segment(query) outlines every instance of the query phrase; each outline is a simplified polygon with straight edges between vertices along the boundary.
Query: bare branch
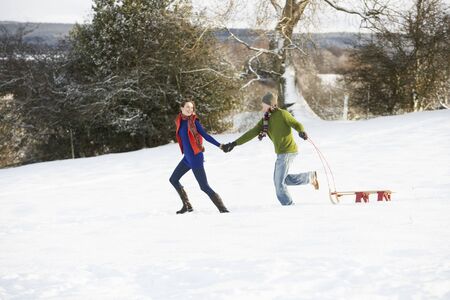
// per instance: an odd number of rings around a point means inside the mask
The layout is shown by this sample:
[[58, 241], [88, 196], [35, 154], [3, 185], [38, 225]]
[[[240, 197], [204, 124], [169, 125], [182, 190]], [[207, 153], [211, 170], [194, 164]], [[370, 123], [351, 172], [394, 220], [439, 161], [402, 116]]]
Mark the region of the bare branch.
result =
[[253, 79], [248, 82], [243, 86], [240, 88], [241, 90], [244, 89], [254, 82], [256, 81], [260, 81], [261, 79], [260, 75], [253, 69], [252, 64], [253, 60], [257, 59], [258, 57], [264, 53], [265, 52], [260, 51], [248, 61], [248, 67], [250, 71], [251, 72], [257, 77]]
[[118, 120], [125, 121], [125, 122], [129, 122], [136, 118], [140, 117], [141, 115], [139, 114], [137, 114], [133, 116], [128, 118], [118, 118]]
[[209, 82], [207, 82], [207, 83], [203, 85], [198, 87], [200, 89], [201, 89], [219, 80], [220, 79], [216, 78], [215, 79]]
[[[201, 34], [197, 39], [193, 46], [192, 47], [187, 49], [189, 51], [191, 51], [195, 49], [205, 34], [205, 33], [209, 31], [211, 29], [208, 27], [206, 27]], [[182, 50], [184, 50], [186, 48], [187, 44], [183, 46]]]
[[[203, 14], [207, 11], [211, 11], [214, 15], [211, 20], [213, 24], [220, 24], [226, 22], [226, 20], [231, 19], [236, 9], [237, 5], [236, 1], [234, 0], [227, 0], [225, 1], [221, 1], [220, 4], [214, 5], [205, 5], [205, 6], [202, 10], [202, 14]], [[216, 27], [216, 25], [213, 26]], [[200, 2], [202, 1], [197, 1]]]
[[[232, 37], [237, 41], [245, 46], [250, 50], [263, 53], [270, 54], [277, 56], [277, 58], [281, 59], [282, 58], [277, 52], [262, 48], [258, 48], [250, 46], [249, 44], [240, 39], [230, 31], [228, 27], [225, 27], [231, 36]], [[260, 55], [259, 53], [258, 57]]]
[[277, 14], [277, 15], [281, 16], [283, 8], [282, 10], [282, 7], [275, 1], [277, 0], [270, 0], [271, 3], [275, 10]]
[[186, 71], [182, 71], [179, 73], [186, 74], [191, 73], [195, 73], [209, 71], [214, 73], [222, 77], [230, 79], [233, 79], [233, 77], [228, 76], [218, 71], [211, 68], [202, 68], [200, 69], [190, 70]]
[[447, 104], [441, 101], [439, 101], [439, 104], [446, 109], [450, 109], [450, 106]]
[[286, 46], [284, 49], [287, 50], [297, 50], [302, 54], [306, 56], [308, 54], [296, 44], [294, 43], [289, 39], [291, 42], [291, 44]]
[[261, 73], [262, 72], [269, 74], [278, 76], [282, 76], [283, 74], [280, 73], [272, 70], [261, 69]]
[[14, 78], [7, 82], [2, 83], [0, 86], [0, 88], [2, 88], [11, 84], [13, 84], [22, 80], [26, 79], [26, 78], [24, 75], [23, 77], [15, 78]]
[[[381, 16], [385, 15], [390, 16], [395, 13], [393, 10], [389, 9], [387, 5], [381, 3], [381, 1], [375, 0], [370, 8], [365, 0], [363, 3], [365, 7], [364, 12], [355, 11], [338, 5], [330, 0], [322, 0], [336, 10], [350, 14], [359, 16], [364, 22], [369, 24], [373, 27], [376, 27], [379, 22]], [[366, 27], [370, 29], [371, 27], [362, 25], [362, 27]]]
[[344, 12], [350, 14], [358, 15], [359, 16], [363, 19], [367, 19], [371, 14], [375, 14], [375, 12], [372, 12], [368, 11], [367, 15], [360, 13], [360, 12], [344, 8], [344, 7], [339, 6], [331, 1], [327, 0], [322, 0], [336, 10]]

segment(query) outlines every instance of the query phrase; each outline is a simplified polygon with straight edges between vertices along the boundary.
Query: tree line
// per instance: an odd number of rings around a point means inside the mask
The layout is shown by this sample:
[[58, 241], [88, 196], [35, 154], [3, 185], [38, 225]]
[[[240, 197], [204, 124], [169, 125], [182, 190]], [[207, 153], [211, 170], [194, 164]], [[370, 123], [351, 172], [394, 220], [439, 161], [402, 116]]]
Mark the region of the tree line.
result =
[[412, 112], [442, 108], [449, 108], [450, 89], [450, 14], [449, 7], [439, 0], [416, 0], [411, 10], [379, 19], [373, 24], [374, 35], [363, 41], [352, 54], [350, 60], [350, 67], [345, 73], [345, 80], [353, 105], [361, 113], [367, 113], [371, 115], [388, 115], [406, 112]]
[[[450, 91], [450, 26], [449, 8], [440, 0], [414, 0], [414, 8], [401, 12], [390, 11], [375, 1], [376, 8], [359, 13], [328, 2], [334, 9], [363, 16], [371, 33], [361, 35], [360, 43], [352, 49], [330, 48], [326, 50], [315, 47], [315, 43], [304, 35], [293, 36], [293, 27], [303, 22], [301, 16], [311, 1], [295, 2], [290, 15], [276, 2], [271, 2], [281, 18], [275, 31], [258, 30], [265, 38], [252, 41], [238, 35], [239, 31], [225, 29], [229, 37], [227, 41], [216, 38], [217, 30], [204, 24], [202, 18], [194, 13], [189, 1], [153, 0], [94, 0], [92, 23], [75, 25], [68, 37], [55, 46], [25, 42], [24, 37], [31, 29], [24, 27], [12, 33], [0, 27], [0, 167], [58, 159], [92, 156], [108, 153], [135, 150], [169, 143], [174, 137], [174, 118], [184, 97], [191, 97], [199, 101], [198, 112], [208, 130], [219, 133], [229, 126], [227, 115], [244, 105], [258, 110], [260, 97], [268, 88], [280, 92], [280, 106], [285, 102], [286, 67], [293, 68], [294, 72], [289, 73], [303, 96], [320, 117], [332, 119], [341, 117], [343, 96], [349, 96], [350, 112], [354, 118], [392, 114], [448, 107]], [[323, 85], [318, 75], [323, 70], [333, 70], [344, 78], [334, 87]], [[295, 98], [300, 95], [289, 94]]]
[[[324, 49], [310, 47], [304, 50], [307, 54], [303, 62], [297, 68], [301, 70], [300, 83], [303, 95], [311, 107], [321, 118], [336, 119], [342, 118], [344, 98], [348, 98], [350, 118], [357, 119], [427, 110], [450, 108], [450, 7], [440, 0], [414, 0], [412, 7], [402, 11], [391, 11], [381, 14], [371, 20], [367, 27], [371, 32], [362, 34], [353, 47], [345, 49], [328, 48]], [[325, 69], [327, 73], [332, 69], [339, 79], [333, 86], [323, 82], [318, 75]], [[335, 59], [326, 59], [333, 54]]]
[[197, 22], [190, 6], [186, 4], [172, 5], [172, 1], [163, 0], [143, 1], [132, 0], [114, 1], [95, 0], [93, 7], [94, 14], [92, 23], [77, 25], [73, 28], [68, 38], [56, 46], [24, 43], [23, 38], [28, 28], [21, 28], [14, 33], [2, 31], [0, 45], [0, 166], [11, 165], [134, 150], [169, 143], [174, 137], [174, 118], [179, 110], [179, 103], [187, 96], [199, 101], [198, 112], [205, 126], [214, 132], [221, 131], [229, 126], [224, 117], [238, 106], [238, 83], [233, 67], [220, 56], [212, 32]]

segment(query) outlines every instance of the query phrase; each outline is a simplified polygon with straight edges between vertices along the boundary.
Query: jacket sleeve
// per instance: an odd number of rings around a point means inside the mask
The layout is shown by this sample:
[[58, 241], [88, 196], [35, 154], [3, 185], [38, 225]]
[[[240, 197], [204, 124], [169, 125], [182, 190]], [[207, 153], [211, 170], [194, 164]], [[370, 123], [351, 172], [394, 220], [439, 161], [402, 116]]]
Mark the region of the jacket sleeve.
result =
[[249, 141], [258, 135], [261, 131], [263, 126], [263, 123], [262, 118], [253, 128], [249, 130], [240, 137], [235, 141], [237, 145], [241, 145]]
[[290, 127], [295, 129], [298, 132], [303, 132], [304, 130], [304, 129], [303, 125], [296, 120], [288, 111], [283, 110], [283, 116], [286, 122]]
[[207, 133], [204, 129], [200, 123], [198, 119], [194, 121], [195, 122], [197, 130], [202, 137], [210, 143], [218, 147], [220, 147], [220, 143]]

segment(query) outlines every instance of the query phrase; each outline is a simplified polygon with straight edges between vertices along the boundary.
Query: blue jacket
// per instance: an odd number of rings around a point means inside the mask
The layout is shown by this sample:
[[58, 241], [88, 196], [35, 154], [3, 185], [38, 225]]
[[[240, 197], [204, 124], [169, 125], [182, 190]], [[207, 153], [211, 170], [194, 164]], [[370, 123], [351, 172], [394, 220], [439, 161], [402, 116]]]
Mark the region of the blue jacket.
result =
[[[179, 129], [178, 133], [180, 137], [182, 142], [184, 155], [183, 160], [186, 165], [193, 169], [203, 167], [204, 159], [203, 151], [195, 155], [188, 136], [188, 120], [181, 120]], [[194, 121], [198, 132], [205, 140], [206, 140], [210, 143], [220, 148], [220, 143], [207, 133], [204, 129], [200, 123], [198, 119]]]

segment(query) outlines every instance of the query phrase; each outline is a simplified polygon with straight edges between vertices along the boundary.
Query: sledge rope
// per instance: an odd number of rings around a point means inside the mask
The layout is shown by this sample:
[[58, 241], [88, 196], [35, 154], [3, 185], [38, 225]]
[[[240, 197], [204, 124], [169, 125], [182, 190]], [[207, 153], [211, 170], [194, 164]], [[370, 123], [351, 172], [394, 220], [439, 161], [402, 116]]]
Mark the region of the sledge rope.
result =
[[[319, 157], [326, 175], [327, 182], [329, 193], [330, 198], [333, 203], [335, 203], [335, 201], [333, 201], [332, 195], [337, 193], [336, 192], [336, 188], [334, 176], [332, 172], [331, 168], [328, 162], [323, 154], [320, 150], [308, 136], [308, 141], [312, 144], [316, 151]], [[330, 179], [331, 178], [332, 179], [333, 191], [331, 190]], [[337, 200], [338, 202], [338, 198], [336, 196]], [[328, 174], [329, 172], [330, 176]]]

